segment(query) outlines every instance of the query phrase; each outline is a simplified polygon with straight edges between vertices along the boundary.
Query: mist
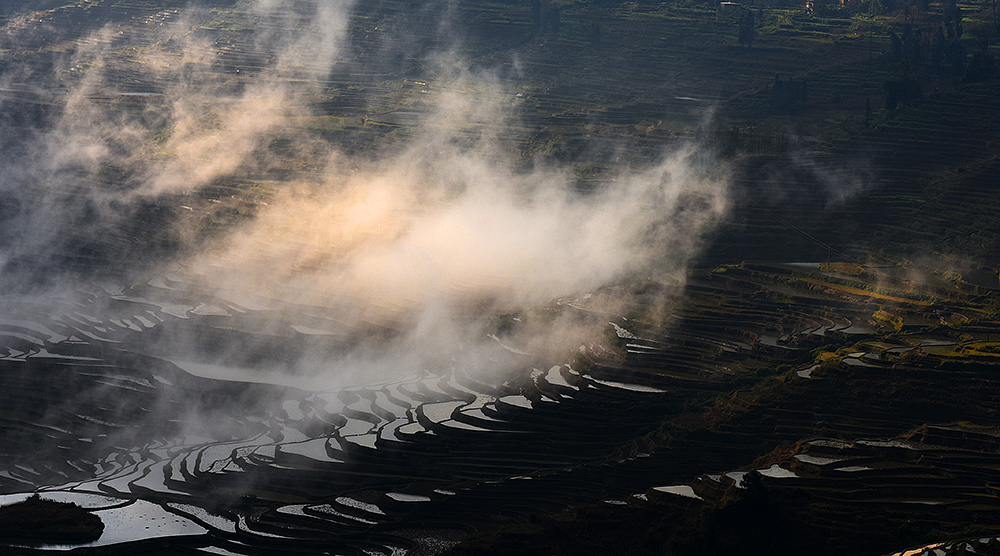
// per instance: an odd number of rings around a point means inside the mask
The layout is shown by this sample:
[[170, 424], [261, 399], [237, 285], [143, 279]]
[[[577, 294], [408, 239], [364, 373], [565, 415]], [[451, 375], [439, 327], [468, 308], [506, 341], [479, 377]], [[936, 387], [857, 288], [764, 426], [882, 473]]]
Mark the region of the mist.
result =
[[[989, 185], [1000, 178], [992, 122], [999, 118], [996, 81], [965, 82], [988, 53], [967, 56], [976, 37], [960, 36], [956, 6], [882, 5], [879, 14], [851, 2], [830, 10], [664, 2], [385, 0], [0, 0], [0, 509], [27, 519], [0, 528], [0, 544], [24, 553], [68, 549], [81, 553], [382, 554], [728, 552], [913, 553], [935, 547], [959, 552], [999, 506], [991, 506], [998, 409], [989, 384], [999, 360], [995, 210]], [[929, 94], [891, 108], [892, 84]], [[981, 28], [991, 14], [965, 6], [964, 20]]]
[[[643, 279], [680, 288], [687, 263], [702, 249], [705, 235], [726, 212], [727, 168], [694, 144], [677, 146], [646, 167], [622, 167], [597, 189], [581, 188], [573, 164], [524, 157], [507, 137], [523, 133], [516, 102], [517, 76], [466, 62], [457, 40], [422, 59], [435, 80], [426, 85], [416, 124], [378, 148], [353, 153], [302, 123], [318, 116], [311, 102], [351, 56], [351, 2], [290, 2], [263, 0], [240, 5], [249, 24], [269, 19], [283, 22], [243, 43], [261, 63], [250, 69], [228, 67], [221, 48], [196, 31], [215, 16], [206, 8], [191, 8], [155, 25], [145, 46], [121, 56], [130, 28], [111, 22], [44, 75], [28, 67], [3, 69], [0, 86], [56, 108], [19, 122], [4, 105], [3, 242], [0, 259], [4, 289], [41, 297], [78, 288], [81, 279], [130, 284], [166, 274], [182, 285], [188, 299], [217, 299], [258, 311], [265, 330], [287, 330], [288, 322], [309, 322], [309, 335], [330, 338], [332, 347], [305, 349], [275, 368], [228, 366], [224, 378], [255, 380], [276, 372], [319, 384], [353, 383], [457, 365], [503, 374], [524, 365], [524, 357], [564, 358], [581, 344], [606, 332], [608, 319], [638, 309], [628, 295], [593, 295]], [[191, 337], [170, 333], [149, 351], [189, 358]], [[224, 362], [236, 345], [196, 358], [199, 365]], [[665, 299], [643, 299], [639, 311], [661, 315]], [[129, 90], [117, 80], [125, 69], [142, 76]]]

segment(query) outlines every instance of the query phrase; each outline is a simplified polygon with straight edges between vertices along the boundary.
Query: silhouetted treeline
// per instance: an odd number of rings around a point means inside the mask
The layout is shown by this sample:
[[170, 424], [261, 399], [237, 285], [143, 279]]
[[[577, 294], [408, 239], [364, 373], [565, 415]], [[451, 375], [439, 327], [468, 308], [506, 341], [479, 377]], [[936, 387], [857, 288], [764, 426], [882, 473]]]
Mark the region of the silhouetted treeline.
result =
[[789, 112], [797, 110], [806, 105], [808, 101], [808, 85], [806, 79], [801, 79], [797, 80], [793, 77], [783, 81], [780, 76], [776, 75], [770, 91], [771, 95], [770, 100], [772, 108], [778, 111]]
[[549, 34], [554, 35], [558, 34], [561, 22], [560, 6], [554, 4], [549, 0], [531, 0], [531, 18], [537, 34]]
[[729, 127], [717, 127], [700, 130], [696, 137], [699, 141], [724, 156], [729, 156], [741, 153], [782, 153], [788, 151], [791, 143], [790, 135], [767, 129], [762, 129], [751, 126], [733, 126]]
[[738, 23], [739, 34], [738, 35], [738, 42], [741, 46], [752, 47], [752, 43], [755, 37], [756, 31], [756, 18], [752, 9], [742, 9]]
[[1000, 73], [996, 63], [992, 55], [984, 48], [977, 52], [971, 59], [968, 65], [963, 79], [963, 83], [971, 83], [980, 82], [996, 78]]
[[918, 81], [913, 76], [905, 75], [900, 77], [887, 80], [883, 83], [883, 88], [886, 92], [884, 107], [889, 113], [893, 112], [900, 106], [909, 106], [916, 102], [922, 95], [922, 90]]
[[954, 32], [946, 35], [944, 28], [919, 30], [908, 26], [904, 30], [901, 37], [894, 32], [890, 32], [891, 49], [889, 53], [890, 62], [911, 70], [922, 69], [931, 71], [935, 73], [954, 73], [960, 71], [964, 68], [966, 54], [964, 45], [959, 39], [959, 35]]

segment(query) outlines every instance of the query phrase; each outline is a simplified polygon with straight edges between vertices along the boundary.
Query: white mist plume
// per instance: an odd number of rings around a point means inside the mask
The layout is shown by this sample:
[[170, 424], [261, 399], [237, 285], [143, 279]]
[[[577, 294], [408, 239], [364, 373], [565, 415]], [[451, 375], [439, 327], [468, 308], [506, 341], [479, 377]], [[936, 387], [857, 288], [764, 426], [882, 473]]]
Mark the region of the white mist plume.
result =
[[337, 156], [325, 172], [325, 180], [279, 196], [253, 222], [233, 235], [224, 249], [198, 261], [217, 267], [216, 275], [230, 285], [244, 279], [263, 293], [279, 296], [278, 290], [299, 292], [297, 301], [311, 303], [347, 298], [400, 306], [420, 304], [442, 296], [484, 298], [514, 307], [548, 302], [560, 296], [580, 295], [640, 271], [677, 270], [696, 252], [700, 236], [725, 207], [722, 184], [692, 174], [688, 150], [672, 154], [655, 167], [638, 173], [622, 173], [608, 188], [585, 195], [574, 190], [570, 172], [564, 168], [521, 173], [485, 153], [465, 148], [430, 149], [415, 145], [402, 155], [344, 175], [341, 166], [347, 162]]
[[[31, 179], [37, 188], [63, 187], [71, 175], [75, 193], [95, 207], [83, 234], [98, 234], [118, 226], [135, 203], [171, 203], [177, 194], [195, 191], [233, 174], [252, 176], [289, 165], [289, 160], [264, 151], [269, 141], [289, 138], [293, 152], [309, 158], [295, 163], [320, 167], [282, 185], [252, 219], [232, 229], [207, 251], [174, 262], [201, 292], [238, 301], [249, 296], [268, 299], [278, 305], [324, 307], [342, 324], [377, 323], [397, 331], [388, 338], [361, 344], [336, 356], [305, 354], [292, 368], [298, 372], [340, 373], [409, 372], [433, 363], [454, 364], [456, 360], [497, 363], [504, 355], [499, 343], [510, 342], [534, 352], [567, 349], [579, 344], [602, 320], [557, 315], [489, 340], [491, 314], [529, 312], [561, 298], [580, 296], [640, 275], [656, 277], [683, 269], [700, 248], [702, 236], [725, 210], [725, 175], [709, 175], [693, 147], [666, 153], [658, 164], [639, 170], [624, 169], [601, 189], [583, 194], [576, 187], [572, 168], [539, 163], [530, 171], [500, 138], [514, 118], [503, 82], [482, 72], [463, 72], [440, 86], [425, 119], [400, 149], [374, 157], [350, 156], [289, 125], [290, 118], [312, 115], [307, 104], [347, 50], [349, 2], [293, 2], [262, 0], [250, 6], [253, 18], [291, 17], [288, 30], [258, 35], [254, 46], [273, 61], [250, 76], [221, 74], [213, 44], [192, 30], [202, 13], [195, 11], [156, 32], [160, 41], [135, 55], [150, 81], [161, 85], [162, 99], [139, 113], [119, 109], [95, 93], [112, 89], [105, 53], [122, 48], [111, 27], [91, 39], [98, 52], [80, 52], [67, 66], [88, 68], [71, 89], [59, 118], [36, 138], [46, 161]], [[55, 235], [70, 231], [58, 220], [74, 208], [46, 206], [20, 219], [18, 226]], [[110, 189], [96, 179], [109, 166], [122, 168], [127, 182]], [[44, 240], [31, 247], [43, 252]]]
[[[500, 114], [504, 111], [481, 100], [502, 97], [492, 90], [471, 104], [444, 94], [413, 142], [400, 153], [375, 161], [358, 161], [333, 153], [320, 181], [289, 187], [218, 248], [188, 263], [188, 270], [200, 276], [200, 284], [231, 300], [249, 293], [291, 304], [338, 308], [340, 322], [378, 322], [402, 331], [398, 336], [367, 351], [348, 354], [349, 361], [308, 361], [308, 365], [343, 373], [363, 368], [368, 375], [384, 376], [388, 369], [411, 371], [458, 358], [486, 359], [495, 369], [506, 366], [502, 350], [486, 337], [490, 315], [528, 311], [561, 298], [583, 296], [605, 286], [640, 276], [658, 277], [681, 270], [700, 247], [703, 234], [725, 211], [725, 181], [719, 176], [709, 177], [696, 165], [694, 148], [673, 152], [649, 169], [621, 173], [607, 186], [590, 194], [577, 191], [569, 167], [521, 171], [485, 129], [478, 140], [463, 139], [460, 134], [484, 113]], [[497, 339], [541, 357], [567, 352], [606, 326], [605, 316], [563, 316], [525, 324]], [[474, 87], [491, 89], [496, 85], [480, 78]], [[473, 92], [472, 81], [461, 88]]]
[[141, 194], [152, 195], [195, 190], [248, 165], [257, 170], [266, 169], [267, 160], [253, 160], [251, 155], [292, 116], [308, 115], [300, 100], [316, 93], [345, 48], [348, 17], [354, 2], [288, 2], [280, 0], [265, 0], [253, 4], [250, 11], [256, 18], [265, 19], [282, 15], [289, 16], [301, 26], [286, 34], [267, 31], [256, 37], [257, 54], [273, 57], [275, 61], [255, 75], [225, 79], [212, 67], [216, 60], [208, 40], [188, 32], [192, 22], [185, 18], [171, 27], [172, 52], [152, 51], [143, 61], [158, 71], [160, 80], [175, 83], [165, 93], [171, 104], [167, 119], [166, 139], [161, 145], [157, 162], [149, 170]]

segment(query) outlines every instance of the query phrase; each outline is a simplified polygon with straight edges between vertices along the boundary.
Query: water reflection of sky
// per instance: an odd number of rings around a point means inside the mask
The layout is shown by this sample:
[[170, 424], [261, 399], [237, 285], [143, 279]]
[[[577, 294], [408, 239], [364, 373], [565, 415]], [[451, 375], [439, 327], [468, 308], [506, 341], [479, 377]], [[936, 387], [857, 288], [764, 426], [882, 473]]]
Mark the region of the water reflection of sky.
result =
[[[55, 545], [42, 547], [51, 550], [68, 550], [84, 546], [94, 547], [153, 538], [205, 534], [208, 530], [191, 520], [166, 510], [158, 504], [142, 500], [132, 502], [94, 494], [52, 491], [39, 493], [42, 498], [64, 502], [72, 502], [86, 508], [106, 508], [90, 510], [104, 522], [105, 527], [101, 537], [94, 542], [78, 545]], [[0, 496], [0, 505], [7, 505], [22, 501], [31, 495], [24, 493]]]
[[188, 519], [167, 511], [157, 504], [142, 500], [138, 500], [132, 504], [120, 508], [96, 511], [95, 514], [99, 516], [106, 526], [100, 539], [90, 545], [99, 546], [149, 538], [184, 535], [198, 535], [208, 533], [205, 528]]

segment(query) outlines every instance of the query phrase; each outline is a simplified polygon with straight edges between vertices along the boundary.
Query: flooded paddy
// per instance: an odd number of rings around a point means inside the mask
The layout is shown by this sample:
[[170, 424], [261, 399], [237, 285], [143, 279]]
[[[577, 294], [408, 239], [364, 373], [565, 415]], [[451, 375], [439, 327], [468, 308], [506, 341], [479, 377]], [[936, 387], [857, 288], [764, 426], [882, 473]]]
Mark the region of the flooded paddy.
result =
[[[521, 384], [494, 383], [461, 368], [316, 391], [316, 380], [221, 363], [173, 362], [143, 354], [144, 340], [162, 328], [197, 327], [212, 334], [227, 334], [235, 314], [244, 323], [254, 311], [217, 301], [209, 311], [196, 301], [182, 302], [180, 283], [152, 280], [142, 298], [114, 296], [115, 312], [89, 312], [85, 306], [47, 321], [13, 320], [6, 326], [33, 332], [18, 333], [25, 349], [7, 354], [8, 378], [41, 369], [66, 376], [74, 397], [56, 382], [46, 387], [46, 405], [71, 404], [81, 390], [99, 396], [93, 405], [78, 405], [62, 416], [33, 417], [32, 428], [47, 427], [44, 457], [12, 460], [0, 476], [8, 492], [41, 487], [45, 496], [79, 504], [106, 524], [102, 537], [84, 547], [122, 545], [154, 538], [181, 546], [190, 541], [235, 555], [279, 537], [300, 548], [377, 526], [390, 533], [385, 548], [411, 542], [390, 532], [405, 527], [419, 506], [421, 518], [454, 526], [456, 514], [479, 520], [470, 508], [491, 507], [503, 512], [535, 503], [504, 487], [531, 478], [557, 505], [609, 494], [601, 485], [561, 487], [562, 480], [544, 470], [591, 465], [644, 423], [629, 412], [635, 404], [664, 395], [668, 389], [635, 382], [591, 362], [583, 373], [566, 364], [525, 371]], [[85, 446], [70, 462], [59, 458], [60, 446]], [[0, 501], [3, 505], [23, 500], [28, 494], [10, 494]], [[25, 439], [15, 448], [27, 454], [33, 446]], [[157, 292], [169, 292], [172, 303], [158, 302]], [[296, 521], [310, 525], [310, 532], [299, 531]], [[54, 546], [36, 550], [62, 550], [74, 547]], [[538, 509], [555, 507], [547, 500]], [[239, 545], [224, 540], [238, 537]]]
[[[62, 551], [85, 547], [100, 547], [157, 538], [180, 536], [202, 536], [209, 530], [165, 506], [143, 500], [123, 499], [83, 492], [50, 490], [41, 493], [41, 499], [75, 504], [85, 509], [100, 519], [104, 526], [102, 534], [97, 540], [86, 543], [69, 545], [65, 544], [48, 545], [44, 544], [33, 546], [39, 550]], [[0, 507], [26, 500], [30, 494], [0, 495]]]
[[[697, 444], [672, 450], [637, 436], [662, 422], [663, 410], [645, 410], [716, 395], [727, 379], [717, 369], [763, 352], [806, 362], [818, 322], [834, 335], [858, 319], [816, 304], [789, 308], [785, 328], [776, 329], [753, 308], [734, 303], [731, 311], [686, 313], [682, 325], [665, 332], [621, 318], [606, 326], [606, 344], [593, 343], [571, 351], [563, 361], [536, 361], [524, 352], [504, 351], [523, 360], [520, 371], [497, 380], [457, 363], [394, 378], [334, 386], [285, 370], [215, 361], [175, 364], [154, 354], [157, 334], [192, 329], [208, 337], [273, 342], [274, 330], [258, 335], [247, 323], [273, 309], [239, 307], [216, 298], [212, 310], [194, 311], [201, 302], [184, 299], [182, 281], [146, 283], [142, 300], [114, 295], [115, 310], [109, 314], [98, 296], [92, 299], [99, 312], [83, 304], [41, 320], [11, 316], [6, 326], [23, 348], [4, 357], [7, 384], [43, 443], [25, 435], [12, 446], [27, 456], [6, 460], [0, 479], [12, 503], [36, 488], [56, 499], [76, 502], [102, 519], [106, 532], [90, 546], [127, 545], [153, 538], [182, 547], [194, 543], [216, 553], [251, 554], [278, 541], [296, 552], [337, 541], [347, 554], [366, 549], [396, 554], [452, 543], [489, 524], [482, 508], [517, 519], [586, 502], [630, 509], [637, 504], [672, 504], [676, 498], [707, 504], [728, 489], [741, 490], [750, 468], [736, 458], [724, 469], [704, 464]], [[754, 470], [771, 489], [790, 485], [851, 490], [856, 482], [875, 484], [909, 472], [926, 473], [905, 454], [927, 449], [923, 443], [873, 436], [851, 440], [815, 439], [795, 453]], [[786, 434], [799, 422], [841, 422], [848, 432], [857, 427], [814, 399], [850, 374], [852, 381], [877, 379], [913, 349], [931, 358], [937, 349], [956, 350], [954, 339], [929, 334], [857, 341], [843, 335], [844, 350], [822, 368], [822, 380], [792, 380], [801, 391], [798, 407], [772, 408], [786, 425], [772, 432], [768, 412], [733, 423], [730, 435]], [[870, 498], [895, 507], [955, 507], [957, 498], [945, 486], [921, 479], [922, 485], [889, 496], [882, 487], [871, 487]], [[21, 392], [38, 369], [64, 377], [62, 383], [45, 383], [41, 391], [48, 407], [68, 407], [61, 413], [30, 406]], [[907, 415], [887, 408], [863, 426], [887, 431], [902, 427]], [[811, 379], [820, 362], [789, 367], [788, 375]], [[291, 319], [281, 337], [294, 343], [300, 325]], [[693, 298], [713, 309], [719, 301], [708, 291]], [[726, 330], [735, 324], [758, 334], [733, 335]], [[79, 392], [91, 392], [93, 403], [74, 402]], [[158, 303], [158, 295], [170, 295], [172, 303]], [[582, 310], [564, 303], [563, 311]]]

